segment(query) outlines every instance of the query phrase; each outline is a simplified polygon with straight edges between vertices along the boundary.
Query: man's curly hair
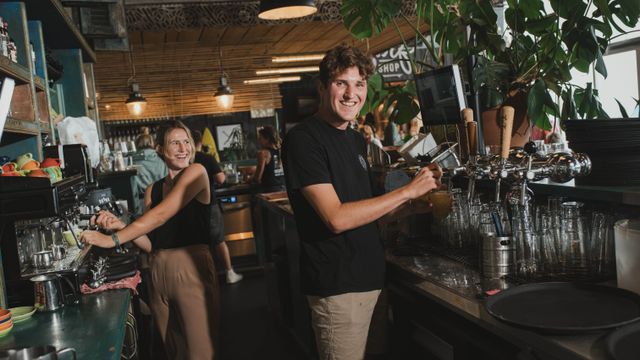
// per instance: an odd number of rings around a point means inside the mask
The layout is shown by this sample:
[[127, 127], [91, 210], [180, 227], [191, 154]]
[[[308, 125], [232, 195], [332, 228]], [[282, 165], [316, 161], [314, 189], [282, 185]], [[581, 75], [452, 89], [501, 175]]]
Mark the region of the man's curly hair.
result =
[[319, 79], [324, 86], [328, 86], [331, 81], [339, 74], [351, 67], [356, 66], [359, 70], [360, 75], [366, 80], [374, 71], [374, 67], [370, 57], [365, 54], [361, 49], [344, 44], [342, 44], [328, 51], [320, 64], [320, 68]]

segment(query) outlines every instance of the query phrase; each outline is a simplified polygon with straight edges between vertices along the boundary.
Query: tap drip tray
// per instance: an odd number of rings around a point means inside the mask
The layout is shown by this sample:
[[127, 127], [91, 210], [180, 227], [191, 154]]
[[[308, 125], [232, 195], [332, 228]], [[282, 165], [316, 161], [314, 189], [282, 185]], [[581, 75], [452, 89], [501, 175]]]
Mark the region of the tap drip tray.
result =
[[545, 333], [566, 334], [582, 333], [596, 331], [618, 327], [640, 320], [640, 295], [620, 288], [591, 284], [563, 282], [546, 282], [521, 285], [501, 292], [486, 299], [486, 309], [493, 316], [500, 320], [510, 324], [525, 327]]

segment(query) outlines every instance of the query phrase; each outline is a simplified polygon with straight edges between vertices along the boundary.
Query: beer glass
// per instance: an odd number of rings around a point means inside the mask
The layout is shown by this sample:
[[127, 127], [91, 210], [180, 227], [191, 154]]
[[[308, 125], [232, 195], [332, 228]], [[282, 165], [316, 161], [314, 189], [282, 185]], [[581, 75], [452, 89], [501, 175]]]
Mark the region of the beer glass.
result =
[[572, 201], [562, 203], [562, 245], [565, 271], [568, 275], [583, 276], [587, 274], [588, 270], [588, 253], [587, 248], [588, 235], [584, 217], [582, 216], [583, 203]]

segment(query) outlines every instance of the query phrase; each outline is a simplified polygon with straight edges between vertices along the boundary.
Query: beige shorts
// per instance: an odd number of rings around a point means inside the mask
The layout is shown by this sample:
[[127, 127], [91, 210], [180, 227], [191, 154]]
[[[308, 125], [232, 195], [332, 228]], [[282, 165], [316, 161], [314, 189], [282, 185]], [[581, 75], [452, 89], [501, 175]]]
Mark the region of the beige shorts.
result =
[[349, 293], [326, 297], [312, 296], [307, 296], [311, 312], [312, 324], [314, 330], [318, 352], [319, 360], [359, 360], [364, 358], [367, 337], [373, 311], [381, 290], [372, 290], [374, 291]]

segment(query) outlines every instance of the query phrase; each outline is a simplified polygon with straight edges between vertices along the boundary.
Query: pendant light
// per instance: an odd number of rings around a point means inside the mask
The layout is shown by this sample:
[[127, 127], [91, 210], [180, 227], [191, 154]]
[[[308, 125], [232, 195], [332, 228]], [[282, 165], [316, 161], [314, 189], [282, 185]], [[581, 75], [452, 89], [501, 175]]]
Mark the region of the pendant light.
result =
[[132, 76], [129, 78], [127, 83], [131, 90], [129, 96], [125, 102], [128, 112], [133, 116], [140, 116], [145, 110], [147, 106], [147, 102], [140, 92], [139, 85], [135, 80], [135, 68], [133, 60], [132, 50], [130, 46], [129, 51], [130, 62], [132, 70]]
[[221, 76], [219, 82], [220, 85], [214, 95], [215, 101], [216, 99], [217, 106], [223, 110], [230, 110], [233, 106], [234, 99], [234, 95], [232, 90], [229, 85], [228, 75], [223, 71], [222, 63], [221, 61], [222, 55], [220, 43], [221, 37], [220, 37], [218, 42], [219, 58], [219, 65]]
[[277, 20], [297, 18], [307, 16], [315, 13], [317, 10], [313, 0], [261, 0], [258, 17], [264, 20]]
[[125, 102], [127, 108], [129, 112], [132, 116], [139, 116], [146, 110], [147, 102], [140, 92], [138, 83], [132, 82], [130, 86], [131, 87], [131, 91], [128, 98]]

